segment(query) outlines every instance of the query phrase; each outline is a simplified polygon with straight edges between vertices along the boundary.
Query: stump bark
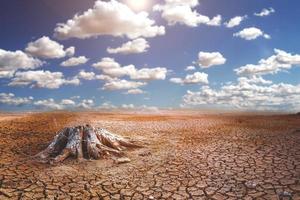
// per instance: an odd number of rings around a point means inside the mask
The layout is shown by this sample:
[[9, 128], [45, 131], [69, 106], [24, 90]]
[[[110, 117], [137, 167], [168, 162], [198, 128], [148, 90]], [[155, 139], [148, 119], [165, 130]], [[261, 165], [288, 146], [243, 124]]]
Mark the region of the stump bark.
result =
[[64, 161], [67, 158], [71, 156], [76, 158], [80, 160], [85, 159], [99, 159], [111, 155], [121, 157], [125, 155], [123, 151], [129, 148], [137, 148], [142, 146], [137, 144], [136, 144], [118, 135], [112, 133], [104, 129], [100, 128], [95, 128], [89, 125], [84, 126], [68, 127], [60, 130], [53, 140], [46, 149], [36, 155], [39, 161], [46, 162], [55, 163]]

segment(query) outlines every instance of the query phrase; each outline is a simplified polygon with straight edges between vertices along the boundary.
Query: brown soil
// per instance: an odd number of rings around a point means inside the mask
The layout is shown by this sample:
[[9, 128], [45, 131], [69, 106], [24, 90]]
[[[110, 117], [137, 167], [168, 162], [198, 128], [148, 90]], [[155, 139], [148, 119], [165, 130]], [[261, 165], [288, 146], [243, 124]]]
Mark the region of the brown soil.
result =
[[[178, 112], [152, 115], [140, 114], [86, 112], [82, 113], [57, 112], [21, 115], [15, 117], [3, 114], [0, 115], [0, 199], [171, 199], [278, 199], [278, 197], [300, 199], [300, 117], [296, 115], [274, 116], [230, 114], [226, 115], [214, 114], [202, 114]], [[97, 127], [103, 127], [114, 133], [140, 140], [145, 144], [144, 148], [127, 151], [128, 156], [132, 162], [121, 164], [117, 164], [110, 159], [79, 162], [71, 158], [58, 165], [41, 164], [35, 161], [30, 155], [34, 155], [44, 149], [53, 138], [58, 130], [66, 126], [72, 126], [85, 123], [89, 123]]]

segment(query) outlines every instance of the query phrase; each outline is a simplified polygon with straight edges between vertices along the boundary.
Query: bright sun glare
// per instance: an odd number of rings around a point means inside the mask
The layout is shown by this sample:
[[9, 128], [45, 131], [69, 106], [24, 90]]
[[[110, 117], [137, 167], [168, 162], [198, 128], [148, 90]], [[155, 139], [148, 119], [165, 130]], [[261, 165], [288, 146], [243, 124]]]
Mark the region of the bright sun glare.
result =
[[145, 10], [148, 8], [149, 2], [151, 0], [125, 0], [126, 4], [132, 9], [136, 11], [140, 11]]

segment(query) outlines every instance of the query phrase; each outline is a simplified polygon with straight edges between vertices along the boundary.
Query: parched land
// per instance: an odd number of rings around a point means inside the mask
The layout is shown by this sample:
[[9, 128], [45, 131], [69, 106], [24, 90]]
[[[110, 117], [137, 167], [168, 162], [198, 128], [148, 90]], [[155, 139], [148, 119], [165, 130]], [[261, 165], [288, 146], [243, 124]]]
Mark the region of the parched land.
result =
[[[292, 115], [279, 115], [275, 116], [230, 114], [203, 114], [179, 112], [156, 114], [100, 113], [92, 112], [75, 113], [62, 112], [55, 113], [45, 113], [14, 115], [0, 114], [0, 199], [172, 199], [296, 199], [300, 200], [300, 116]], [[44, 149], [54, 137], [57, 131], [66, 126], [71, 126], [88, 123], [98, 127], [102, 127], [114, 133], [142, 141], [144, 148], [134, 149], [125, 152], [132, 162], [117, 165], [111, 158], [79, 162], [71, 158], [59, 164], [55, 165], [38, 163], [32, 156]]]

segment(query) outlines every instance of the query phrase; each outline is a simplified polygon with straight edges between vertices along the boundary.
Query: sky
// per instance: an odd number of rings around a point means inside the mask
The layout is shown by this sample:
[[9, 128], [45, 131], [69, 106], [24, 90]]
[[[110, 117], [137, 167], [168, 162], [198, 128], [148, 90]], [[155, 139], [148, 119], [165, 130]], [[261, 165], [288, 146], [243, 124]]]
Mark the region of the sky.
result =
[[101, 1], [87, 0], [3, 0], [0, 4], [0, 111], [97, 109], [112, 109], [116, 108], [153, 110], [162, 109], [217, 109], [251, 111], [282, 111], [295, 112], [300, 110], [300, 23], [299, 1], [259, 0], [122, 0]]

